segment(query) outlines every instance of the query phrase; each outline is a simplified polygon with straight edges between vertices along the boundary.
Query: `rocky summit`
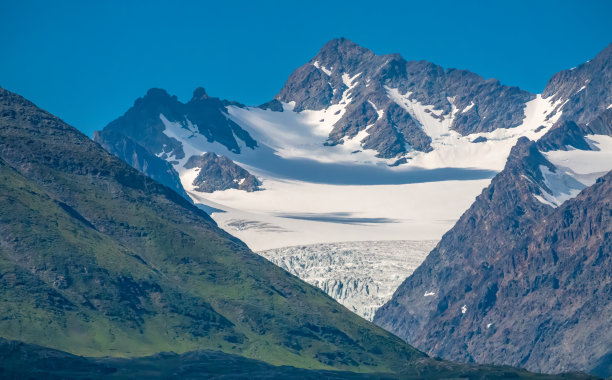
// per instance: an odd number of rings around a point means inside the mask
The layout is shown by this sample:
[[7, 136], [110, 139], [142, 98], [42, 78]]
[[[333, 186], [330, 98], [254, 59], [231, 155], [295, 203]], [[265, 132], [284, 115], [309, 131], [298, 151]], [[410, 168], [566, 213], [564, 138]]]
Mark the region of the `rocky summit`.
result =
[[[477, 132], [487, 132], [499, 128], [512, 128], [521, 124], [525, 103], [536, 96], [517, 88], [504, 86], [494, 79], [487, 80], [466, 70], [446, 69], [426, 61], [407, 61], [397, 54], [380, 56], [344, 38], [331, 40], [308, 62], [293, 72], [275, 99], [287, 103], [294, 102], [294, 111], [321, 110], [336, 104], [346, 104], [346, 112], [334, 125], [328, 137], [328, 144], [342, 144], [344, 139], [352, 139], [367, 128], [368, 136], [363, 142], [363, 148], [376, 150], [381, 157], [394, 157], [413, 149], [426, 152], [431, 150], [431, 138], [424, 129], [422, 122], [415, 116], [425, 104], [431, 106], [429, 113], [438, 120], [452, 119], [450, 128], [464, 135]], [[394, 100], [400, 97], [405, 98], [405, 104], [399, 104]]]
[[[0, 374], [6, 377], [57, 377], [62, 378], [130, 376], [165, 377], [169, 373], [190, 376], [208, 372], [215, 376], [232, 375], [238, 366], [275, 377], [291, 374], [308, 377], [323, 376], [326, 370], [340, 370], [341, 377], [354, 378], [362, 376], [351, 372], [370, 373], [375, 377], [446, 378], [453, 375], [546, 378], [506, 367], [459, 365], [432, 359], [391, 334], [352, 313], [321, 292], [250, 251], [242, 242], [219, 229], [209, 216], [169, 188], [146, 177], [67, 124], [19, 96], [0, 88], [0, 245], [0, 309], [3, 317], [0, 323]], [[121, 360], [110, 357], [135, 358]]]
[[610, 376], [612, 295], [612, 186], [611, 123], [607, 92], [599, 89], [610, 88], [610, 50], [609, 46], [592, 61], [554, 76], [544, 92], [564, 100], [559, 121], [536, 143], [522, 137], [511, 152], [504, 170], [498, 174], [430, 254], [424, 262], [397, 290], [390, 301], [377, 311], [374, 321], [430, 354], [461, 361], [508, 364], [551, 373], [573, 370], [588, 371], [604, 377]]

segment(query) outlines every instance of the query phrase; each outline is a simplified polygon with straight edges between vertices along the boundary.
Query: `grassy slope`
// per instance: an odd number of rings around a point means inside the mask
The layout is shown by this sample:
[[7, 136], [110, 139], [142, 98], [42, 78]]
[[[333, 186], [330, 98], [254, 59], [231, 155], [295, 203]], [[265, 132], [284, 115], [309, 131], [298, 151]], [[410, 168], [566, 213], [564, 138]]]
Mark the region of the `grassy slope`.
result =
[[[253, 253], [241, 242], [219, 229], [206, 214], [169, 189], [154, 182], [109, 154], [75, 129], [22, 98], [0, 88], [0, 268], [0, 337], [32, 343], [86, 356], [140, 357], [166, 351], [181, 353], [198, 350], [212, 350], [264, 361], [271, 364], [314, 369], [330, 369], [377, 373], [386, 372], [403, 373], [402, 377], [418, 376], [435, 377], [461, 373], [533, 376], [513, 369], [456, 365], [430, 359], [399, 339], [350, 312], [319, 290], [298, 279]], [[156, 372], [174, 363], [150, 358], [137, 362]]]
[[249, 251], [243, 244], [219, 229], [208, 216], [166, 188], [143, 176], [105, 151], [75, 129], [17, 96], [2, 89], [0, 93], [0, 151], [2, 179], [0, 197], [2, 211], [0, 226], [1, 267], [0, 336], [92, 356], [141, 356], [163, 351], [184, 352], [199, 349], [214, 349], [280, 364], [309, 368], [326, 368], [378, 371], [398, 370], [423, 355], [394, 336], [351, 313], [324, 294]]
[[19, 342], [0, 339], [0, 376], [4, 379], [21, 379], [25, 378], [66, 379], [132, 379], [136, 378], [159, 379], [209, 379], [213, 378], [232, 379], [283, 379], [288, 378], [311, 379], [451, 379], [506, 379], [510, 378], [543, 379], [563, 378], [570, 379], [588, 379], [589, 377], [576, 374], [570, 374], [563, 376], [546, 376], [530, 374], [505, 367], [454, 365], [443, 362], [430, 363], [416, 371], [393, 374], [376, 373], [368, 374], [340, 371], [310, 370], [286, 366], [273, 366], [267, 363], [235, 355], [212, 351], [196, 351], [179, 355], [167, 353], [162, 353], [147, 357], [129, 359], [111, 358], [91, 358], [76, 356], [60, 351]]

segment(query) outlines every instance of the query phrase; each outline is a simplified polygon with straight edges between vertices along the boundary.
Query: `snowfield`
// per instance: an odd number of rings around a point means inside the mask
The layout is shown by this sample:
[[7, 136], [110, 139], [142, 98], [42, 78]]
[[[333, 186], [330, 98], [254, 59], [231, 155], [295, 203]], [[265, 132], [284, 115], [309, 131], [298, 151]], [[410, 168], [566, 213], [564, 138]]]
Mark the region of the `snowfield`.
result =
[[545, 157], [557, 168], [556, 172], [552, 172], [545, 166], [540, 167], [547, 189], [541, 188], [542, 196], [534, 195], [541, 202], [556, 207], [567, 200], [576, 197], [581, 190], [594, 184], [597, 179], [612, 169], [612, 136], [600, 135], [587, 135], [585, 138], [593, 150], [579, 150], [569, 146], [567, 150], [552, 151], [544, 153]]
[[368, 320], [372, 320], [377, 309], [390, 299], [393, 293], [405, 278], [411, 274], [421, 263], [429, 252], [435, 245], [437, 241], [364, 241], [294, 246], [258, 252], [272, 262], [309, 283], [318, 287], [349, 309]]
[[[523, 122], [519, 127], [463, 136], [450, 129], [454, 116], [471, 108], [473, 103], [461, 110], [455, 107], [446, 115], [430, 106], [409, 99], [410, 93], [402, 94], [396, 89], [386, 88], [388, 98], [406, 109], [432, 139], [432, 152], [412, 151], [404, 155], [407, 164], [389, 166], [399, 158], [388, 159], [378, 158], [373, 150], [363, 149], [361, 142], [368, 134], [367, 128], [342, 144], [328, 147], [325, 143], [335, 123], [342, 117], [351, 101], [351, 90], [361, 78], [357, 75], [342, 77], [347, 87], [340, 102], [322, 110], [294, 112], [295, 103], [282, 103], [283, 111], [279, 112], [252, 107], [228, 106], [226, 116], [247, 131], [259, 144], [254, 150], [241, 144], [241, 153], [231, 152], [219, 143], [210, 142], [190, 123], [171, 122], [160, 114], [167, 135], [182, 142], [185, 158], [180, 160], [170, 157], [186, 191], [196, 204], [208, 211], [220, 227], [247, 243], [250, 248], [299, 277], [319, 287], [350, 309], [371, 320], [376, 309], [389, 299], [396, 288], [424, 259], [428, 253], [488, 184], [493, 176], [503, 168], [511, 148], [522, 135], [537, 141], [560, 118], [559, 104], [538, 96], [526, 104]], [[248, 192], [233, 189], [211, 193], [197, 192], [192, 185], [198, 169], [185, 169], [183, 165], [189, 157], [211, 151], [226, 156], [262, 180], [262, 191]], [[591, 179], [593, 173], [582, 173], [580, 167], [569, 167], [561, 172], [544, 174], [553, 193], [539, 200], [554, 205], [583, 188]], [[556, 164], [583, 155], [573, 151], [558, 154], [552, 151], [547, 157]], [[585, 152], [580, 161], [588, 168], [592, 156]], [[608, 141], [594, 139], [592, 143], [607, 147], [598, 152], [607, 151]], [[380, 118], [384, 112], [373, 105]]]
[[[415, 151], [406, 154], [409, 163], [395, 167], [388, 166], [397, 159], [379, 159], [374, 151], [361, 148], [360, 142], [367, 130], [342, 144], [331, 146], [324, 145], [334, 124], [342, 117], [351, 99], [351, 90], [361, 78], [357, 75], [342, 77], [349, 89], [344, 90], [342, 101], [323, 110], [294, 112], [294, 103], [283, 103], [283, 113], [252, 107], [228, 106], [228, 117], [246, 130], [259, 143], [255, 150], [241, 145], [241, 154], [231, 152], [219, 143], [209, 142], [189, 121], [186, 125], [160, 117], [165, 126], [165, 134], [180, 141], [185, 152], [185, 158], [174, 162], [185, 189], [194, 201], [213, 211], [212, 216], [220, 226], [245, 241], [254, 251], [306, 244], [352, 241], [407, 240], [437, 240], [450, 228], [497, 172], [502, 169], [511, 148], [522, 135], [536, 140], [545, 133], [559, 116], [560, 112], [546, 119], [558, 105], [538, 96], [526, 104], [524, 121], [519, 127], [463, 136], [449, 128], [457, 112], [465, 112], [455, 108], [441, 119], [431, 116], [443, 112], [409, 99], [410, 94], [401, 94], [396, 89], [386, 88], [388, 97], [403, 107], [422, 124], [424, 130], [432, 139], [433, 151], [427, 153]], [[198, 172], [182, 167], [188, 158], [210, 151], [227, 156], [263, 181], [263, 191], [248, 193], [236, 189], [203, 194], [195, 191], [192, 183]], [[476, 143], [472, 142], [480, 136], [487, 141]]]
[[[244, 241], [255, 251], [305, 244], [377, 240], [439, 240], [469, 206], [477, 195], [488, 185], [489, 180], [453, 181], [431, 182], [397, 185], [331, 185], [287, 180], [265, 179], [264, 190], [249, 193], [233, 189], [206, 194], [195, 192], [192, 186], [185, 189], [194, 201], [222, 211], [211, 214], [219, 226]], [[185, 184], [198, 173], [186, 172]]]

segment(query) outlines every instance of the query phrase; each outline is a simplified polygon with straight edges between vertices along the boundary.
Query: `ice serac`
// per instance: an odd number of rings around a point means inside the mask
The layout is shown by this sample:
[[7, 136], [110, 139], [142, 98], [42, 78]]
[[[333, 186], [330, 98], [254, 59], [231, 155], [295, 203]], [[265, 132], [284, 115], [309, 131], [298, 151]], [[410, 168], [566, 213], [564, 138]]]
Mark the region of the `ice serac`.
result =
[[150, 179], [100, 147], [76, 129], [19, 96], [0, 88], [0, 289], [0, 372], [3, 378], [80, 378], [84, 377], [167, 378], [169, 373], [179, 373], [184, 377], [202, 377], [212, 369], [215, 377], [235, 377], [234, 366], [253, 369], [244, 376], [330, 378], [354, 378], [352, 371], [362, 373], [364, 377], [421, 378], [535, 377], [525, 371], [509, 368], [455, 364], [427, 357], [395, 336], [351, 313], [325, 294], [250, 251], [245, 244], [218, 228], [208, 215], [170, 189]]
[[[521, 125], [525, 104], [536, 96], [517, 88], [504, 86], [494, 79], [487, 80], [468, 71], [452, 69], [445, 70], [441, 67], [425, 61], [406, 61], [399, 54], [379, 55], [344, 38], [329, 41], [313, 59], [293, 72], [275, 99], [281, 102], [295, 104], [293, 111], [322, 110], [338, 104], [343, 106], [343, 115], [333, 126], [328, 138], [328, 145], [342, 144], [360, 135], [363, 148], [376, 150], [379, 157], [391, 158], [413, 150], [424, 152], [432, 151], [432, 136], [427, 133], [426, 121], [419, 109], [440, 121], [447, 120], [450, 129], [465, 135], [478, 132], [489, 132], [499, 128], [511, 128]], [[390, 89], [404, 96], [418, 106], [419, 110], [398, 106], [396, 101], [388, 93]]]
[[[390, 301], [376, 312], [375, 322], [429, 353], [454, 360], [516, 365], [533, 370], [553, 373], [571, 370], [590, 371], [611, 354], [612, 333], [609, 328], [612, 309], [612, 259], [612, 160], [610, 154], [612, 136], [592, 133], [591, 127], [565, 121], [557, 124], [536, 143], [522, 137], [512, 150], [505, 167], [444, 237], [423, 263], [397, 290]], [[607, 129], [598, 124], [598, 132]]]
[[435, 245], [435, 241], [356, 241], [350, 242], [305, 245], [288, 247], [258, 252], [263, 256], [277, 265], [320, 289], [352, 311], [368, 320], [372, 320], [377, 309], [390, 299], [393, 292], [407, 276], [423, 261], [427, 254]]

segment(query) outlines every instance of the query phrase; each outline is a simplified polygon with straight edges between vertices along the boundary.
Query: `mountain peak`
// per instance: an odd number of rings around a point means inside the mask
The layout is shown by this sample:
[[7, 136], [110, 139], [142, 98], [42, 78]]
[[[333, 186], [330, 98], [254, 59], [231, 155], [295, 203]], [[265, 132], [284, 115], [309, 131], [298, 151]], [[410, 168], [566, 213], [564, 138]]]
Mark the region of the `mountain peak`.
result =
[[541, 173], [540, 166], [547, 166], [551, 171], [555, 171], [554, 167], [542, 154], [538, 149], [537, 143], [523, 136], [518, 139], [516, 145], [511, 150], [505, 168], [510, 171], [515, 170], [516, 173], [527, 174], [531, 179], [541, 180]]
[[360, 60], [374, 56], [372, 51], [357, 44], [348, 39], [342, 37], [340, 38], [336, 38], [326, 43], [312, 60], [313, 62], [318, 61], [325, 66], [337, 66], [344, 67], [353, 65]]
[[178, 101], [178, 98], [174, 95], [171, 96], [166, 90], [159, 88], [150, 88], [147, 92], [142, 98], [138, 98], [135, 103], [135, 106], [147, 104], [166, 104]]
[[152, 98], [169, 98], [170, 96], [166, 90], [165, 89], [157, 88], [152, 88], [147, 91], [145, 97]]
[[209, 97], [207, 94], [206, 90], [202, 87], [201, 86], [197, 88], [196, 88], [193, 93], [192, 101], [208, 99]]
[[321, 48], [320, 52], [328, 50], [337, 50], [349, 48], [359, 48], [365, 50], [369, 50], [364, 48], [352, 41], [343, 37], [335, 38], [329, 41]]

